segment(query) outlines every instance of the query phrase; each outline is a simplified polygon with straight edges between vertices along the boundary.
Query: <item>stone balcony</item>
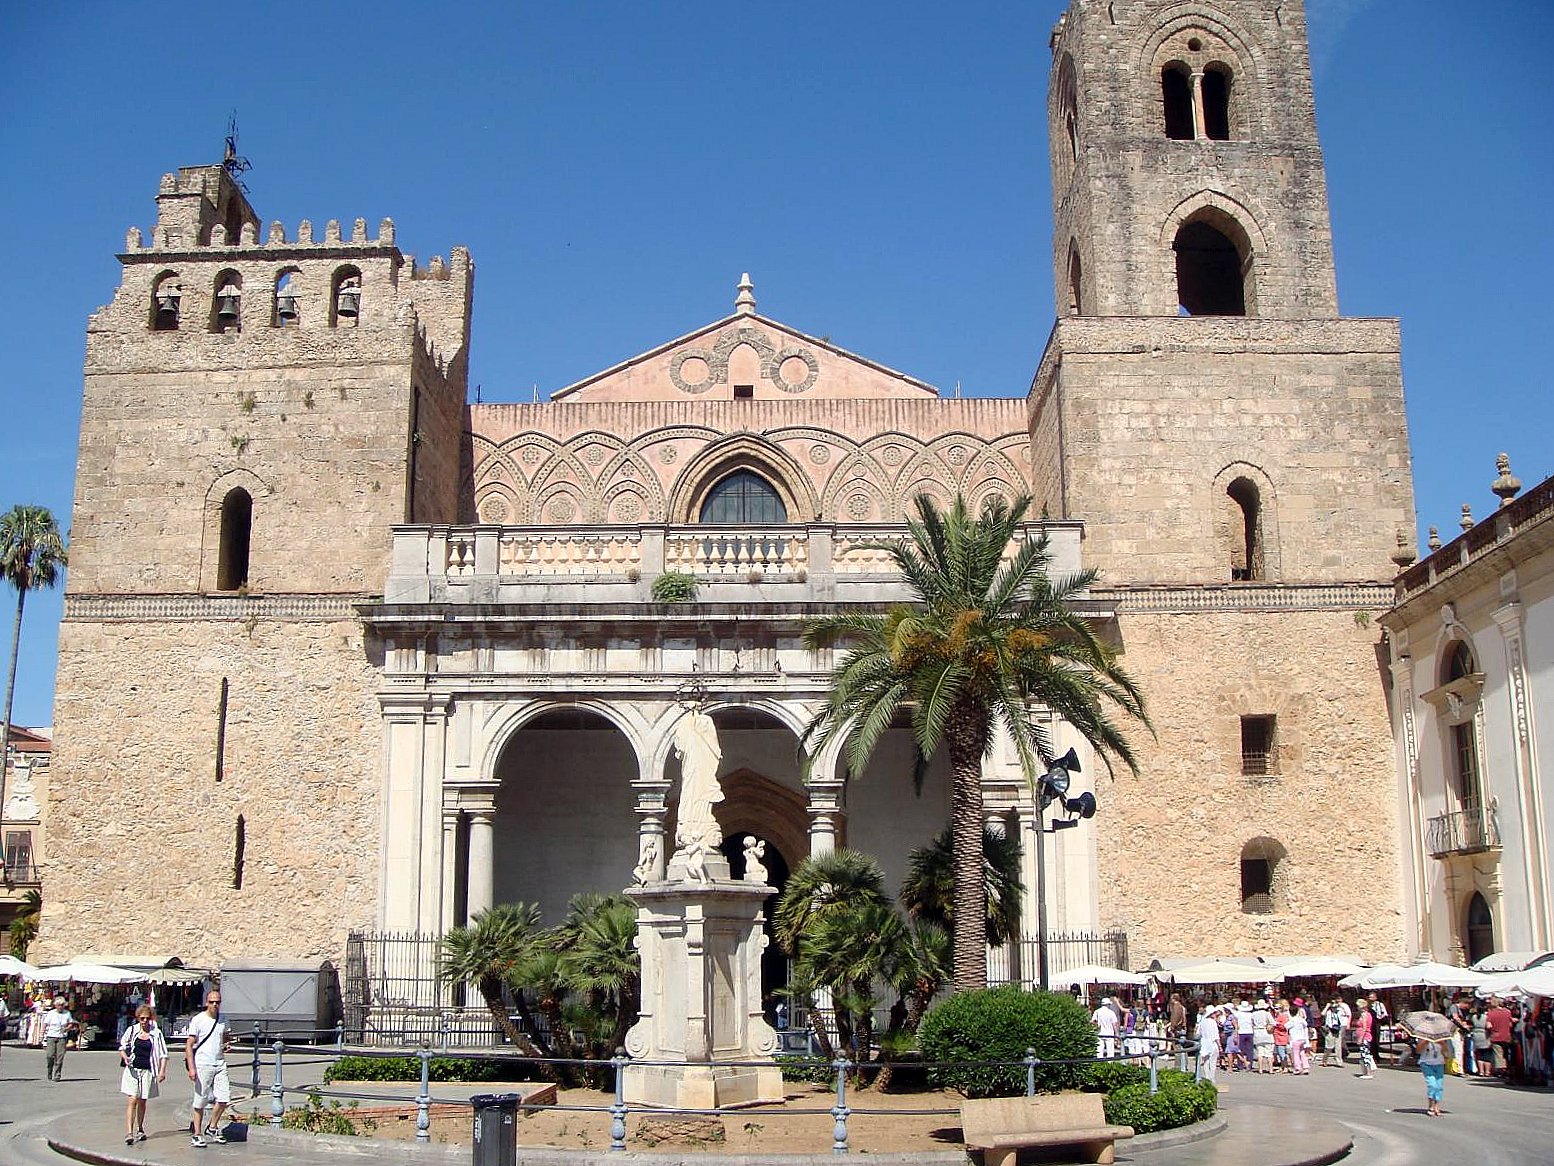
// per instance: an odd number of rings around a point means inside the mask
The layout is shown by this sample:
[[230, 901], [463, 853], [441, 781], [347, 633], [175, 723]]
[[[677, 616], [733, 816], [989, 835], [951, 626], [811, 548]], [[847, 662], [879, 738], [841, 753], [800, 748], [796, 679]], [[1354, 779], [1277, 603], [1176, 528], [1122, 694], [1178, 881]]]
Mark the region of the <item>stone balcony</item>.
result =
[[[682, 572], [698, 579], [697, 603], [873, 603], [906, 601], [910, 596], [887, 552], [872, 545], [908, 537], [906, 525], [813, 523], [764, 526], [654, 525], [539, 526], [457, 526], [407, 525], [394, 527], [391, 567], [384, 594], [385, 604], [448, 603], [489, 604], [651, 602], [651, 582], [665, 572]], [[1047, 522], [1054, 576], [1080, 569], [1081, 522]]]

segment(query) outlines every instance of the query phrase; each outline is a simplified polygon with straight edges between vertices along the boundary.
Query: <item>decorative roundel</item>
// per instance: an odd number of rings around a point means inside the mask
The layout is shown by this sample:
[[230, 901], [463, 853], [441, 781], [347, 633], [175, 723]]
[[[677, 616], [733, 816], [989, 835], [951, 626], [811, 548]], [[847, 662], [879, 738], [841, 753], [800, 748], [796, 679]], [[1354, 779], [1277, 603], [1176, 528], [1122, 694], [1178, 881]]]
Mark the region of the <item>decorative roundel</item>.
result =
[[508, 519], [509, 509], [506, 502], [499, 496], [491, 496], [482, 501], [479, 508], [479, 516], [484, 523], [499, 524]]
[[899, 466], [904, 460], [904, 450], [899, 445], [889, 445], [883, 450], [881, 456], [884, 463], [890, 466]]
[[[819, 372], [819, 362], [809, 350], [797, 347], [789, 347], [781, 350], [771, 358], [769, 378], [776, 387], [783, 391], [794, 394], [803, 393], [813, 387]], [[797, 382], [789, 381], [784, 375], [784, 367], [790, 361], [802, 362], [806, 370], [806, 375]]]
[[590, 444], [583, 452], [584, 461], [589, 465], [596, 467], [601, 464], [605, 456], [605, 450], [603, 446], [596, 444]]
[[849, 499], [847, 505], [849, 516], [856, 521], [862, 521], [868, 518], [871, 510], [870, 501], [867, 495], [862, 493], [855, 493]]
[[614, 508], [617, 521], [628, 523], [633, 523], [639, 520], [642, 511], [641, 502], [635, 494], [625, 494], [616, 501]]
[[829, 447], [823, 444], [815, 444], [810, 448], [809, 453], [810, 460], [817, 465], [824, 465], [829, 461], [831, 454]]
[[537, 446], [529, 445], [524, 447], [520, 456], [522, 461], [527, 465], [533, 465], [541, 458], [541, 450]]
[[[688, 394], [700, 394], [712, 387], [716, 376], [715, 362], [711, 354], [699, 348], [688, 348], [680, 351], [672, 358], [669, 368], [670, 379], [677, 389]], [[685, 379], [687, 373], [700, 379], [692, 380]]]
[[953, 465], [960, 465], [965, 462], [967, 455], [966, 448], [962, 445], [952, 445], [947, 452], [947, 459]]
[[677, 459], [678, 455], [677, 449], [671, 445], [666, 445], [660, 449], [658, 455], [660, 462], [666, 465], [674, 463]]
[[547, 516], [552, 523], [562, 524], [569, 523], [574, 519], [576, 512], [575, 506], [570, 498], [560, 497], [551, 502], [547, 509]]

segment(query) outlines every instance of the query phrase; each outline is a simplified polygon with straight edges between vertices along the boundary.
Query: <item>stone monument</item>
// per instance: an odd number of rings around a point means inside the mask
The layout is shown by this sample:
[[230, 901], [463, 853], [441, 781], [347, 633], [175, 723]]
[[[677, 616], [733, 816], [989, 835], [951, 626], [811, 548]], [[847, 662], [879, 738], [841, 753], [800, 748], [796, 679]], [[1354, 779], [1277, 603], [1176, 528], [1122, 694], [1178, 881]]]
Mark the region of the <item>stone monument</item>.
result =
[[634, 1062], [625, 1069], [626, 1102], [641, 1105], [704, 1109], [783, 1101], [781, 1074], [773, 1059], [778, 1037], [763, 1015], [761, 1005], [761, 956], [766, 943], [761, 905], [775, 890], [763, 881], [733, 880], [713, 808], [723, 797], [717, 774], [722, 753], [713, 719], [698, 707], [691, 707], [679, 723], [673, 742], [682, 770], [674, 849], [662, 881], [653, 881], [639, 864], [638, 884], [625, 892], [638, 906], [638, 942], [642, 967], [642, 1015], [626, 1036], [626, 1047]]

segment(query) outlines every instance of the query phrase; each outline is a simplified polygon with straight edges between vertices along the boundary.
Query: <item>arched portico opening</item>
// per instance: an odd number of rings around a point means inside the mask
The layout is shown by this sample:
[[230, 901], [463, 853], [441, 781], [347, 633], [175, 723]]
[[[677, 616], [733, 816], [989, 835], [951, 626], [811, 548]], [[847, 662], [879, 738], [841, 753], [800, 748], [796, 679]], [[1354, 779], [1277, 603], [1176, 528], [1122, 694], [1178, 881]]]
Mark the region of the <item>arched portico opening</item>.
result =
[[[638, 820], [633, 784], [640, 772], [632, 741], [601, 713], [584, 707], [546, 710], [514, 731], [504, 743], [494, 770], [498, 784], [492, 828], [492, 901], [538, 903], [546, 927], [563, 921], [570, 898], [580, 893], [617, 894], [632, 883], [632, 870], [638, 858]], [[460, 829], [461, 869], [468, 870], [470, 823]], [[466, 903], [456, 902], [455, 917], [464, 918]]]
[[[947, 748], [941, 748], [929, 761], [920, 791], [915, 789], [913, 778], [916, 750], [907, 714], [898, 713], [890, 728], [884, 731], [863, 774], [848, 774], [845, 789], [846, 823], [845, 845], [875, 857], [884, 872], [887, 892], [897, 898], [908, 871], [910, 853], [929, 844], [951, 821], [951, 775]], [[847, 746], [843, 747], [841, 765], [846, 770]]]

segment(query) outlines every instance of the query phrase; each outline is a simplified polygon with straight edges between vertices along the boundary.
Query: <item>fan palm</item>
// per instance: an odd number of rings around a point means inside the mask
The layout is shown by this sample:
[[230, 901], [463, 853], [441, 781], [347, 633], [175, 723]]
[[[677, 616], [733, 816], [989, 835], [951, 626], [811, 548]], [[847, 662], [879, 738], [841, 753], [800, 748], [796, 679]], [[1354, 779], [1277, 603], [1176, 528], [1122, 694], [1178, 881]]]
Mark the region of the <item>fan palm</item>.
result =
[[[543, 938], [538, 905], [521, 903], [503, 903], [475, 915], [471, 926], [453, 928], [442, 939], [438, 975], [451, 984], [473, 982], [479, 989], [494, 1022], [512, 1044], [526, 1055], [538, 1058], [545, 1055], [523, 1031], [513, 1024], [504, 1002], [503, 988], [513, 982], [513, 976]], [[541, 1062], [540, 1071], [554, 1080], [554, 1068]]]
[[41, 913], [42, 902], [40, 889], [32, 888], [24, 893], [21, 908], [11, 922], [8, 932], [8, 942], [10, 954], [21, 960], [25, 960], [29, 946], [36, 937]]
[[[1005, 943], [1018, 931], [1023, 890], [1020, 867], [1020, 847], [1016, 840], [985, 826], [982, 841], [984, 879], [986, 884], [987, 943], [997, 947]], [[946, 827], [929, 845], [914, 850], [910, 855], [908, 873], [901, 889], [901, 901], [913, 918], [937, 923], [948, 930], [953, 917], [954, 864], [952, 831]]]
[[27, 593], [31, 590], [54, 586], [67, 562], [67, 550], [53, 516], [47, 507], [19, 504], [0, 517], [0, 576], [18, 591], [3, 712], [0, 716], [0, 821], [5, 800], [5, 762], [9, 756], [12, 711], [19, 650], [19, 642]]
[[990, 499], [975, 518], [960, 497], [943, 513], [929, 496], [918, 496], [907, 539], [874, 546], [890, 553], [916, 600], [883, 613], [846, 612], [815, 619], [806, 630], [806, 641], [813, 650], [843, 642], [848, 649], [832, 673], [830, 698], [803, 734], [810, 758], [834, 738], [843, 735], [850, 772], [860, 774], [899, 710], [907, 710], [920, 760], [947, 744], [952, 778], [951, 811], [954, 863], [954, 984], [957, 991], [983, 987], [986, 981], [986, 907], [980, 848], [983, 825], [981, 766], [1000, 728], [1012, 739], [1027, 779], [1034, 783], [1051, 751], [1033, 712], [1040, 705], [1057, 715], [1092, 745], [1110, 770], [1114, 757], [1137, 773], [1135, 754], [1110, 715], [1114, 707], [1148, 725], [1142, 694], [1072, 605], [1098, 577], [1092, 569], [1053, 579], [1047, 535], [1032, 536], [1021, 527], [1031, 499]]
[[587, 994], [614, 1022], [607, 1049], [593, 1049], [594, 1054], [612, 1055], [624, 1042], [627, 1032], [639, 1015], [641, 986], [640, 955], [636, 948], [637, 914], [635, 906], [621, 895], [586, 903], [584, 910], [568, 922], [568, 944], [560, 953], [560, 970], [564, 979], [574, 988]]

